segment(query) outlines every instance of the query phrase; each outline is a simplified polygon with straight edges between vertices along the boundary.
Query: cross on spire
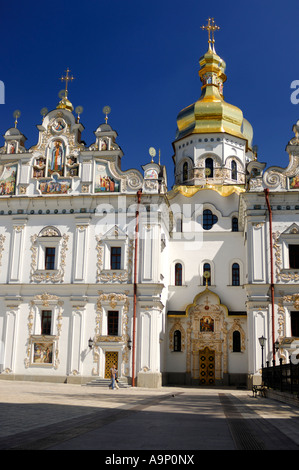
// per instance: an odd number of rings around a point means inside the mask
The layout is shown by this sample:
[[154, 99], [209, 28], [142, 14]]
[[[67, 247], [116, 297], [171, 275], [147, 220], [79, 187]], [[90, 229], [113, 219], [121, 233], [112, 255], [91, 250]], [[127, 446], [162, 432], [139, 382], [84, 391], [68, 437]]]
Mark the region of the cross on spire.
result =
[[68, 89], [67, 91], [68, 86], [68, 82], [75, 80], [73, 76], [69, 76], [69, 73], [70, 71], [68, 67], [66, 71], [66, 76], [62, 76], [61, 79], [61, 81], [65, 81], [65, 98], [67, 98], [67, 97]]
[[209, 48], [211, 48], [211, 44], [212, 44], [214, 49], [215, 38], [214, 40], [214, 33], [215, 31], [220, 29], [220, 27], [215, 24], [214, 18], [208, 18], [208, 24], [205, 26], [201, 26], [201, 29], [206, 30], [208, 31], [208, 35], [209, 39], [208, 38]]

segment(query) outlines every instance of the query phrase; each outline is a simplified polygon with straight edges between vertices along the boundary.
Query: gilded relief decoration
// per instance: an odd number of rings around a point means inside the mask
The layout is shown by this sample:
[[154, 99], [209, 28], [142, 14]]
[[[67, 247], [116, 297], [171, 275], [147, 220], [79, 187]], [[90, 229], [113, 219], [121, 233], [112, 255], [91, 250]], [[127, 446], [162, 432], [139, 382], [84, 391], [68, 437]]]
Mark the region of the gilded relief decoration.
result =
[[[25, 368], [28, 368], [32, 366], [51, 367], [57, 370], [60, 364], [59, 355], [59, 342], [62, 326], [62, 309], [63, 303], [58, 296], [46, 293], [42, 294], [36, 295], [30, 303], [30, 307], [27, 324], [28, 328], [28, 337], [25, 361], [24, 359]], [[55, 312], [56, 331], [55, 335], [34, 334], [35, 317], [37, 314], [38, 310], [44, 308], [49, 308], [53, 310], [53, 316]]]
[[200, 356], [199, 352], [207, 348], [215, 356], [213, 360], [214, 374], [215, 380], [220, 380], [224, 374], [228, 369], [228, 343], [227, 324], [226, 320], [228, 312], [226, 307], [220, 303], [219, 297], [207, 288], [203, 292], [196, 296], [192, 304], [189, 305], [186, 310], [187, 319], [187, 330], [186, 347], [187, 351], [186, 360], [186, 371], [191, 374], [192, 379], [200, 379]]
[[4, 248], [4, 243], [6, 239], [6, 236], [2, 234], [0, 236], [0, 266], [2, 266], [2, 256]]
[[[122, 358], [121, 364], [119, 365], [120, 369], [120, 376], [129, 376], [129, 348], [128, 344], [129, 340], [128, 325], [129, 299], [127, 290], [124, 294], [118, 293], [104, 293], [100, 291], [97, 301], [97, 305], [95, 321], [96, 324], [95, 329], [93, 354], [94, 352], [94, 362], [96, 365], [92, 370], [92, 375], [99, 376], [100, 372], [100, 352], [101, 348], [105, 343], [109, 344], [113, 343], [116, 345], [121, 346]], [[121, 336], [113, 336], [103, 335], [103, 304], [108, 308], [119, 310], [120, 318], [120, 324], [122, 328]]]
[[[39, 269], [37, 265], [38, 261], [37, 254], [38, 256], [38, 248], [39, 244], [40, 236], [35, 233], [31, 238], [31, 247], [30, 249], [32, 253], [31, 258], [31, 269], [30, 274], [31, 278], [31, 282], [63, 282], [65, 273], [66, 257], [66, 252], [68, 249], [68, 245], [69, 235], [65, 234], [61, 237], [62, 241], [61, 243], [59, 259], [60, 259], [60, 263], [57, 269], [53, 270]], [[44, 232], [42, 236], [51, 236], [49, 237], [58, 236], [51, 231], [51, 227], [48, 235]]]
[[[284, 272], [282, 265], [282, 247], [280, 243], [279, 244], [279, 239], [281, 234], [278, 231], [272, 234], [273, 240], [273, 245], [275, 257], [275, 266], [276, 278], [277, 282], [286, 282], [293, 281], [298, 282], [299, 280], [299, 273], [297, 269], [294, 273], [294, 270], [290, 270], [289, 272]], [[296, 233], [298, 232], [294, 232], [292, 233]]]
[[288, 303], [292, 305], [295, 310], [299, 310], [299, 295], [298, 293], [289, 295], [284, 295], [280, 292], [281, 296], [278, 301], [278, 321], [279, 327], [278, 329], [279, 337], [284, 337], [286, 333], [285, 330], [285, 310], [284, 303]]
[[[112, 283], [116, 282], [121, 283], [126, 283], [131, 281], [132, 277], [133, 255], [134, 243], [134, 239], [130, 238], [127, 243], [127, 269], [122, 269], [113, 271], [109, 269], [104, 269], [104, 249], [103, 240], [102, 236], [97, 236], [96, 239], [97, 243], [96, 247], [97, 253], [97, 264], [96, 262], [97, 270], [97, 282]], [[113, 239], [118, 239], [118, 231], [114, 235]], [[114, 230], [118, 230], [117, 228]]]

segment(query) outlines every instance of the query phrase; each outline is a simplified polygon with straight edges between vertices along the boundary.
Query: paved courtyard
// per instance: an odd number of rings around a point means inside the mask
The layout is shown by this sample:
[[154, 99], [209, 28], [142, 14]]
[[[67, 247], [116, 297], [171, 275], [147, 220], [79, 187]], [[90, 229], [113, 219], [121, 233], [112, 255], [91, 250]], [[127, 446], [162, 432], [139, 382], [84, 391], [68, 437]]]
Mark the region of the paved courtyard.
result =
[[226, 388], [208, 388], [164, 387], [158, 390], [134, 388], [111, 390], [99, 387], [35, 382], [23, 382], [0, 380], [0, 450], [7, 450], [57, 450], [99, 450], [107, 452], [116, 451], [160, 451], [241, 450], [299, 450], [299, 408], [270, 399], [262, 397], [253, 398], [251, 391]]

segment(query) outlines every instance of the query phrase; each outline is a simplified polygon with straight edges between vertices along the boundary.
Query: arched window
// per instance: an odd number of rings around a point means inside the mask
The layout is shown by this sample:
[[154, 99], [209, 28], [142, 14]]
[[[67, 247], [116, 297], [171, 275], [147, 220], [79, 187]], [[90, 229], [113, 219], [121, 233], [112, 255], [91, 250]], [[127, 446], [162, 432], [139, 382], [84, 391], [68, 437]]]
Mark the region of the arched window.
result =
[[203, 228], [206, 230], [210, 230], [215, 223], [217, 223], [218, 219], [218, 217], [212, 213], [212, 211], [208, 209], [207, 209], [203, 211]]
[[181, 331], [177, 330], [174, 332], [173, 343], [174, 347], [174, 351], [178, 352], [181, 351]]
[[237, 165], [235, 161], [233, 160], [232, 159], [231, 166], [231, 179], [236, 180], [237, 180]]
[[[204, 263], [203, 268], [203, 285], [206, 285], [206, 282], [210, 287], [211, 283], [211, 265], [208, 263]], [[209, 276], [206, 276], [206, 274], [209, 274]]]
[[233, 333], [233, 352], [241, 352], [241, 335], [239, 331], [237, 330], [236, 329]]
[[188, 172], [189, 174], [188, 168], [188, 164], [186, 161], [183, 165], [183, 182], [187, 181], [188, 179]]
[[206, 158], [205, 161], [205, 167], [206, 173], [205, 171], [205, 176], [211, 178], [213, 177], [213, 170], [214, 168], [213, 163], [213, 159], [211, 158]]
[[238, 219], [237, 217], [233, 217], [232, 220], [232, 231], [234, 232], [238, 232]]
[[232, 285], [235, 286], [239, 286], [240, 284], [240, 268], [238, 263], [233, 263], [232, 268]]
[[175, 266], [175, 285], [178, 286], [182, 286], [182, 264], [180, 263], [176, 263]]

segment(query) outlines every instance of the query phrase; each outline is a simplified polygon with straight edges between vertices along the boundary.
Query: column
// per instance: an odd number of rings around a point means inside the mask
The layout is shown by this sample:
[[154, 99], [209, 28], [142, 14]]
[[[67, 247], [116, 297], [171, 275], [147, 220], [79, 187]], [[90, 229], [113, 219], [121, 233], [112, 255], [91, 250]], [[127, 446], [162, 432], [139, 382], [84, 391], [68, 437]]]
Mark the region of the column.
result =
[[162, 386], [161, 361], [161, 357], [160, 350], [161, 346], [162, 320], [162, 313], [163, 305], [159, 302], [154, 305], [141, 305], [138, 326], [138, 344], [137, 367], [137, 387], [158, 388]]
[[9, 282], [15, 283], [21, 281], [21, 272], [23, 256], [23, 241], [24, 235], [25, 221], [19, 221], [14, 223], [12, 237], [10, 253], [10, 267]]

